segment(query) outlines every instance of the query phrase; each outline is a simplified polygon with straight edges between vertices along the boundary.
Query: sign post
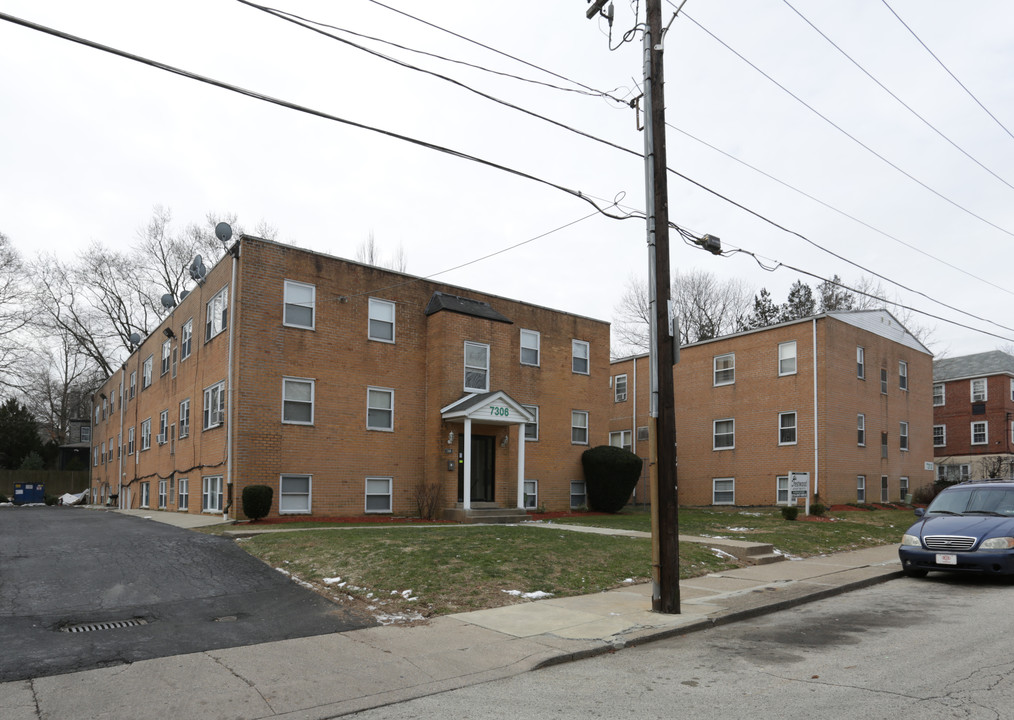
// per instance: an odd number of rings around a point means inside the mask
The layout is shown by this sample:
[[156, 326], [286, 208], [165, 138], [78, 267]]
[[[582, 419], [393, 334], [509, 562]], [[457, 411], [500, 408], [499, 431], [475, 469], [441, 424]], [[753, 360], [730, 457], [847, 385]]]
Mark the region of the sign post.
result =
[[810, 508], [810, 485], [808, 472], [789, 472], [789, 479], [790, 502], [794, 504], [801, 498], [805, 498], [805, 514], [809, 516]]

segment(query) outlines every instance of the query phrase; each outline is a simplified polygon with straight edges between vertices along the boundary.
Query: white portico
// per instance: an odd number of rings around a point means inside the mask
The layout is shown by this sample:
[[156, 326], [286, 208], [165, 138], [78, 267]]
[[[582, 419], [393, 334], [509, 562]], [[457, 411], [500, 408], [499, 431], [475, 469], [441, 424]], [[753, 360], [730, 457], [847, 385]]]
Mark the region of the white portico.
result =
[[472, 497], [472, 472], [473, 468], [472, 447], [472, 434], [473, 422], [477, 424], [499, 426], [518, 425], [517, 460], [517, 508], [524, 509], [525, 455], [525, 425], [536, 421], [530, 412], [503, 391], [486, 393], [470, 394], [441, 409], [441, 414], [444, 421], [463, 423], [463, 461], [462, 506], [466, 511], [471, 509]]

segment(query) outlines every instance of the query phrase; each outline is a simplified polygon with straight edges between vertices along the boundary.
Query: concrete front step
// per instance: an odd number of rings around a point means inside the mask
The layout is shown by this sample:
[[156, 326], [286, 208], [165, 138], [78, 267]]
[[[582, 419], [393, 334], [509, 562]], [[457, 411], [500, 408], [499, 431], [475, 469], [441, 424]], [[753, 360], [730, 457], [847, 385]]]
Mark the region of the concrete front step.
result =
[[443, 519], [455, 522], [468, 523], [497, 524], [509, 524], [518, 523], [528, 520], [529, 516], [525, 510], [517, 508], [504, 508], [483, 504], [482, 508], [473, 506], [469, 511], [461, 507], [448, 508], [443, 511]]
[[715, 548], [734, 556], [740, 561], [752, 565], [762, 565], [782, 561], [785, 557], [774, 552], [774, 546], [768, 543], [757, 543], [728, 539], [681, 535], [679, 540], [692, 542]]

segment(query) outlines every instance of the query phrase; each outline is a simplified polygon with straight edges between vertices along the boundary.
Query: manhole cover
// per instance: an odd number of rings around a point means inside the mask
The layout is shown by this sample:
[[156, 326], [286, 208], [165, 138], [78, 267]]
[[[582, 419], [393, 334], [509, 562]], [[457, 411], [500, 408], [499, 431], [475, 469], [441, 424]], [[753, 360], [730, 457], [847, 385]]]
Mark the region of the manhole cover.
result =
[[130, 618], [132, 619], [89, 623], [79, 623], [60, 627], [59, 630], [63, 632], [71, 632], [75, 633], [115, 629], [146, 625], [148, 624], [146, 620], [142, 618]]

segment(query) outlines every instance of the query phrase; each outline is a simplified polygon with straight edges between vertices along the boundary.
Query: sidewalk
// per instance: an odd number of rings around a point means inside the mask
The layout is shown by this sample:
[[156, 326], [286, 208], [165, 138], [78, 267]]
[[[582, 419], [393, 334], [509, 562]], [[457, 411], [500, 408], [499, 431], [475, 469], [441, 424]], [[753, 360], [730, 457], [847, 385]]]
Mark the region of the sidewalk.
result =
[[415, 627], [391, 626], [157, 659], [125, 665], [0, 685], [0, 705], [7, 720], [77, 717], [128, 718], [135, 720], [186, 717], [199, 720], [273, 718], [324, 719], [519, 674], [543, 667], [742, 620], [893, 579], [901, 574], [895, 545], [838, 554], [746, 567], [680, 582], [681, 615], [651, 613], [651, 587], [645, 584], [584, 596], [544, 600], [437, 618]]

